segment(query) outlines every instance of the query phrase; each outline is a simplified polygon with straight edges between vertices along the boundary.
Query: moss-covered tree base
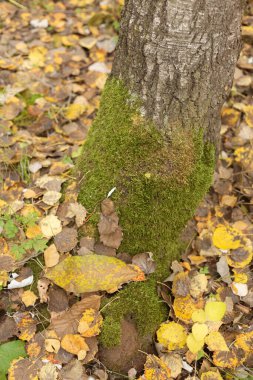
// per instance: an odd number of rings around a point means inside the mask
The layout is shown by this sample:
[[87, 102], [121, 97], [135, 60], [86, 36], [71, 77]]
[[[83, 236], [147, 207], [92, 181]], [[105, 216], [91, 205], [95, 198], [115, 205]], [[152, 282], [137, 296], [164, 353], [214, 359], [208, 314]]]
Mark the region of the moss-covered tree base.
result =
[[[120, 341], [120, 322], [124, 315], [131, 314], [134, 318], [141, 335], [152, 334], [160, 323], [166, 316], [165, 306], [156, 294], [156, 280], [160, 281], [167, 277], [169, 265], [179, 253], [179, 236], [186, 223], [192, 216], [198, 204], [211, 184], [214, 162], [214, 149], [203, 141], [203, 130], [197, 125], [192, 125], [191, 131], [169, 125], [166, 133], [162, 133], [141, 115], [141, 105], [139, 100], [130, 94], [121, 82], [115, 79], [109, 79], [106, 84], [98, 114], [90, 131], [78, 164], [78, 170], [82, 179], [79, 199], [89, 211], [94, 210], [95, 205], [106, 197], [107, 193], [116, 186], [112, 198], [115, 203], [124, 235], [120, 251], [134, 254], [152, 250], [157, 267], [156, 271], [149, 280], [143, 283], [128, 284], [118, 295], [119, 299], [109, 303], [103, 310], [105, 318], [101, 339], [104, 346], [113, 346]], [[99, 215], [99, 213], [93, 215], [90, 222], [96, 225]]]

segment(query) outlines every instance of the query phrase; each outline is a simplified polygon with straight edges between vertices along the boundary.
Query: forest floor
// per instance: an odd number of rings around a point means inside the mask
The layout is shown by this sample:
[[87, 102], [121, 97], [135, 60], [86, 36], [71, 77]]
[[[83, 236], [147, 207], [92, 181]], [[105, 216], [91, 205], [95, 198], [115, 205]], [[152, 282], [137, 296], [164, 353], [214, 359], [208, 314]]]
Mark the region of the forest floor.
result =
[[[194, 380], [253, 379], [253, 330], [252, 323], [253, 289], [252, 265], [253, 243], [253, 2], [244, 17], [242, 30], [244, 42], [235, 73], [233, 87], [229, 98], [222, 111], [221, 141], [222, 146], [213, 186], [188, 226], [195, 232], [180, 260], [173, 262], [168, 277], [159, 289], [161, 297], [168, 305], [168, 321], [160, 326], [156, 338], [157, 355], [148, 355], [142, 374], [137, 374], [134, 368], [129, 368], [128, 376], [117, 374], [107, 369], [97, 356], [99, 335], [103, 323], [100, 305], [102, 291], [115, 292], [123, 282], [142, 280], [156, 268], [149, 254], [140, 252], [129, 265], [129, 255], [119, 255], [100, 223], [100, 241], [96, 242], [90, 236], [86, 224], [94, 210], [86, 210], [77, 200], [77, 184], [72, 170], [99, 105], [100, 95], [111, 67], [118, 31], [121, 0], [63, 0], [58, 2], [37, 0], [15, 2], [10, 0], [0, 2], [0, 27], [1, 31], [0, 56], [0, 155], [1, 159], [0, 222], [0, 379], [74, 379], [183, 379]], [[75, 270], [74, 256], [80, 259], [81, 270], [89, 281], [82, 281]], [[117, 274], [109, 287], [106, 281], [111, 270]], [[103, 207], [114, 208], [108, 197]], [[106, 223], [106, 212], [100, 219]]]

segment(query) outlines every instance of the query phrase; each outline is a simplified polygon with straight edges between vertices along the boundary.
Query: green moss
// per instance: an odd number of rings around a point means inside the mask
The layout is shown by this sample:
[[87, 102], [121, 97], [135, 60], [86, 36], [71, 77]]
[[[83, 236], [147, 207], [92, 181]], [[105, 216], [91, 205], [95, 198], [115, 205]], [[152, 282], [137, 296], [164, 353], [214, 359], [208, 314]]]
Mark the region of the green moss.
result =
[[[153, 124], [141, 116], [139, 100], [130, 95], [128, 91], [120, 81], [111, 78], [106, 84], [99, 111], [84, 145], [77, 167], [82, 179], [79, 200], [92, 213], [96, 204], [105, 198], [107, 194], [113, 187], [117, 188], [112, 197], [115, 203], [124, 235], [120, 250], [133, 254], [148, 251], [153, 252], [157, 267], [156, 271], [152, 278], [143, 284], [131, 284], [119, 293], [120, 299], [109, 304], [104, 310], [105, 319], [102, 340], [105, 345], [119, 342], [119, 324], [122, 317], [132, 312], [141, 333], [147, 334], [153, 331], [165, 317], [164, 308], [156, 294], [156, 280], [162, 281], [168, 274], [169, 263], [179, 254], [179, 236], [186, 223], [192, 216], [198, 204], [211, 184], [214, 164], [214, 148], [203, 143], [203, 131], [196, 124], [190, 131], [174, 127], [169, 138], [162, 135]], [[97, 223], [98, 213], [94, 213], [91, 223]], [[112, 330], [114, 339], [112, 343]]]

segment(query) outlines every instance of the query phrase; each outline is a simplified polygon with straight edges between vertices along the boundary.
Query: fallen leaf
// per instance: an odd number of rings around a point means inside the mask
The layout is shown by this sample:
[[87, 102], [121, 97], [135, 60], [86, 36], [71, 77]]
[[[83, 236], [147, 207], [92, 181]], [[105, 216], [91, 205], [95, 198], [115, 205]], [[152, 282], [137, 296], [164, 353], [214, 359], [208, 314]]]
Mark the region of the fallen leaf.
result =
[[13, 314], [13, 317], [15, 321], [17, 326], [18, 332], [17, 336], [22, 340], [26, 341], [30, 341], [32, 339], [36, 332], [36, 327], [37, 323], [36, 321], [29, 312], [17, 312]]
[[195, 310], [192, 314], [192, 318], [191, 316], [193, 322], [197, 322], [202, 323], [206, 322], [206, 316], [205, 311], [201, 309], [199, 309]]
[[59, 201], [62, 195], [60, 192], [54, 191], [50, 190], [52, 191], [48, 191], [44, 194], [42, 199], [45, 204], [53, 206], [54, 205]]
[[229, 226], [221, 225], [215, 229], [215, 230], [213, 234], [213, 243], [216, 247], [221, 249], [223, 250], [236, 249], [242, 246], [243, 246], [243, 239], [241, 235], [240, 231], [237, 230]]
[[80, 204], [76, 202], [74, 203], [70, 203], [67, 210], [66, 217], [73, 218], [71, 217], [75, 217], [75, 219], [77, 227], [78, 227], [82, 226], [85, 220], [87, 213], [86, 209]]
[[17, 358], [26, 356], [26, 350], [25, 352], [24, 342], [23, 342], [19, 340], [15, 340], [15, 341], [8, 342], [1, 345], [0, 346], [0, 373], [6, 374], [12, 361]]
[[94, 309], [97, 311], [99, 310], [100, 302], [101, 297], [97, 295], [90, 295], [85, 297], [80, 301], [75, 303], [70, 309], [64, 312], [57, 316], [51, 318], [51, 323], [49, 328], [55, 331], [58, 337], [61, 338], [68, 333], [75, 334], [78, 332], [78, 328], [79, 322], [82, 316], [86, 309]]
[[92, 309], [88, 309], [83, 313], [82, 317], [79, 322], [78, 328], [78, 332], [84, 337], [90, 337], [94, 336], [99, 335], [100, 331], [103, 321], [102, 315], [97, 312], [96, 310]]
[[243, 268], [252, 262], [253, 254], [251, 242], [247, 238], [247, 243], [244, 244], [244, 247], [235, 249], [230, 251], [226, 256], [228, 265], [234, 268]]
[[173, 308], [176, 316], [178, 318], [186, 323], [190, 323], [191, 321], [192, 316], [193, 312], [200, 308], [201, 308], [202, 304], [201, 298], [197, 303], [189, 294], [185, 297], [176, 297], [173, 304]]
[[48, 298], [47, 292], [50, 282], [48, 279], [44, 278], [40, 279], [39, 278], [37, 285], [38, 293], [39, 291], [40, 303], [42, 303], [47, 302]]
[[223, 336], [222, 336], [220, 332], [216, 331], [217, 332], [212, 332], [205, 338], [205, 342], [207, 345], [209, 350], [212, 351], [229, 351], [228, 347]]
[[42, 380], [57, 380], [58, 378], [58, 373], [57, 368], [53, 363], [49, 362], [50, 363], [47, 363], [40, 369], [39, 374], [39, 379]]
[[8, 379], [11, 380], [23, 379], [36, 380], [38, 379], [37, 375], [40, 368], [41, 368], [42, 364], [41, 360], [37, 359], [33, 361], [27, 358], [23, 359], [24, 358], [19, 358], [13, 361], [12, 361], [11, 365], [8, 371]]
[[200, 340], [196, 340], [193, 335], [194, 334], [189, 334], [186, 341], [188, 349], [194, 354], [198, 353], [203, 347], [204, 345], [204, 339]]
[[59, 351], [61, 344], [59, 340], [60, 339], [52, 338], [48, 338], [46, 339], [45, 340], [45, 347], [46, 351], [50, 352], [53, 353], [51, 352], [57, 353]]
[[189, 294], [190, 286], [190, 279], [188, 273], [189, 272], [178, 272], [180, 273], [176, 273], [173, 280], [172, 288], [172, 292], [175, 297], [184, 297], [188, 295]]
[[61, 375], [64, 380], [69, 380], [86, 379], [82, 376], [84, 376], [84, 368], [81, 363], [81, 362], [76, 359], [74, 359], [64, 367], [61, 371]]
[[217, 271], [218, 273], [221, 277], [224, 282], [228, 284], [231, 284], [232, 280], [231, 279], [229, 266], [228, 266], [226, 257], [225, 256], [221, 256], [219, 260], [216, 265], [217, 267]]
[[224, 302], [216, 301], [208, 301], [205, 306], [205, 310], [206, 320], [215, 322], [217, 321], [221, 321], [226, 311], [226, 305]]
[[209, 371], [202, 373], [201, 376], [200, 380], [223, 380], [223, 379], [220, 374], [219, 372]]
[[199, 341], [203, 341], [206, 336], [207, 336], [208, 332], [208, 326], [206, 324], [202, 323], [194, 323], [194, 325], [192, 327], [192, 334], [195, 340]]
[[34, 238], [42, 235], [42, 232], [40, 226], [39, 226], [35, 224], [36, 225], [31, 226], [27, 228], [26, 233], [27, 238], [32, 239]]
[[171, 374], [171, 372], [168, 366], [160, 359], [157, 356], [153, 355], [147, 355], [146, 362], [144, 368], [144, 379], [147, 380], [165, 380], [169, 378]]
[[244, 297], [247, 296], [248, 292], [248, 285], [246, 284], [234, 282], [232, 282], [231, 287], [232, 290], [234, 294], [240, 297]]
[[150, 274], [154, 272], [156, 267], [156, 265], [153, 259], [153, 254], [150, 252], [146, 252], [144, 253], [140, 253], [133, 256], [132, 261], [133, 264], [138, 266], [145, 274]]
[[131, 281], [137, 276], [137, 272], [129, 266], [117, 258], [97, 255], [76, 256], [68, 257], [51, 269], [47, 271], [46, 276], [56, 284], [61, 287], [70, 292], [78, 293], [91, 292], [101, 290], [105, 290], [110, 293], [115, 291], [124, 283]]
[[223, 368], [235, 368], [239, 365], [239, 361], [236, 355], [233, 351], [215, 351], [213, 357], [213, 361], [215, 365], [215, 366]]
[[68, 352], [69, 352], [76, 355], [81, 351], [83, 351], [87, 352], [89, 349], [89, 348], [84, 339], [84, 338], [77, 334], [66, 334], [61, 341], [61, 347]]
[[27, 290], [28, 291], [24, 291], [24, 293], [23, 293], [21, 298], [23, 303], [24, 303], [26, 307], [33, 306], [34, 306], [35, 303], [37, 299], [37, 297], [34, 293], [33, 291]]
[[42, 219], [41, 218], [40, 224], [41, 230], [44, 236], [48, 238], [50, 238], [56, 235], [62, 231], [62, 228], [60, 220], [55, 216], [53, 215], [49, 215]]
[[57, 234], [54, 238], [54, 242], [57, 250], [61, 253], [68, 252], [75, 248], [77, 244], [78, 240], [77, 239], [77, 229], [73, 228], [64, 227], [61, 232]]
[[44, 258], [46, 267], [52, 267], [58, 264], [60, 256], [56, 248], [55, 244], [51, 244], [44, 252]]
[[66, 108], [65, 113], [65, 118], [68, 120], [74, 120], [78, 118], [82, 115], [86, 108], [87, 107], [81, 104], [71, 104]]
[[208, 283], [207, 278], [205, 274], [196, 273], [191, 279], [190, 282], [190, 294], [195, 298], [199, 298], [207, 289], [207, 285]]
[[185, 328], [179, 324], [174, 322], [167, 322], [163, 323], [162, 323], [157, 331], [157, 338], [159, 343], [160, 343], [170, 351], [171, 351], [182, 348], [185, 346], [187, 336]]
[[169, 353], [170, 354], [165, 354], [161, 356], [161, 360], [170, 368], [171, 372], [170, 377], [175, 379], [181, 374], [183, 366], [182, 365], [182, 359], [180, 355], [179, 354]]

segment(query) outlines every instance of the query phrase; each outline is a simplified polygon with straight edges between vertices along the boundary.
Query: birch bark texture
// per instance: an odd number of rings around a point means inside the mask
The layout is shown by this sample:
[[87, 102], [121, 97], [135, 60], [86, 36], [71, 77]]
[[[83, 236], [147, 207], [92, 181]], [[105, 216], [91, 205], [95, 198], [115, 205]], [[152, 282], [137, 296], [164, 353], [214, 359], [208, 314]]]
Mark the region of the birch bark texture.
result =
[[191, 128], [193, 124], [198, 125], [204, 129], [206, 140], [218, 147], [219, 125], [219, 112], [231, 86], [240, 44], [240, 30], [243, 0], [126, 0], [122, 17], [119, 41], [113, 66], [112, 74], [125, 82], [131, 91], [141, 97], [143, 104], [143, 113], [149, 119], [153, 120], [156, 126], [166, 135], [171, 135], [173, 128], [180, 125], [185, 128]]

